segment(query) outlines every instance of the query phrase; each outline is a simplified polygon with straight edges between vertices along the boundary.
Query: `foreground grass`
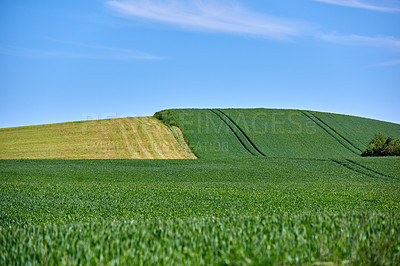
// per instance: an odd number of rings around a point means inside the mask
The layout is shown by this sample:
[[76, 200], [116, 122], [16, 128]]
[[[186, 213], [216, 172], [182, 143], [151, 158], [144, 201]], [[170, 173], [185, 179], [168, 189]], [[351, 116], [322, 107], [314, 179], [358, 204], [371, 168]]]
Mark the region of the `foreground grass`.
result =
[[63, 264], [90, 263], [94, 264], [131, 263], [184, 263], [189, 264], [232, 263], [237, 264], [347, 262], [354, 264], [398, 264], [400, 260], [400, 229], [399, 225], [400, 193], [400, 158], [359, 158], [356, 163], [368, 166], [373, 172], [346, 161], [263, 158], [250, 159], [188, 160], [1, 160], [0, 166], [0, 264], [20, 263]]
[[248, 263], [257, 264], [290, 264], [326, 262], [360, 264], [398, 264], [400, 260], [400, 215], [362, 214], [305, 214], [292, 216], [272, 215], [268, 216], [232, 217], [221, 218], [217, 217], [145, 221], [127, 221], [75, 224], [14, 227], [10, 226], [0, 227], [0, 260], [3, 265], [32, 263], [39, 264], [103, 264], [107, 263], [140, 264], [240, 264]]

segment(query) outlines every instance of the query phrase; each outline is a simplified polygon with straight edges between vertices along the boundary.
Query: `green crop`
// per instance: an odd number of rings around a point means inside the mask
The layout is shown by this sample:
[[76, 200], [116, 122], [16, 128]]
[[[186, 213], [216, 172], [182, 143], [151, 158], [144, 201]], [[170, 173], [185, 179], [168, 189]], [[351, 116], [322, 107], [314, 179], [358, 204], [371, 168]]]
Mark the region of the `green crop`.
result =
[[352, 143], [361, 150], [367, 148], [369, 143], [376, 133], [381, 132], [388, 136], [392, 136], [399, 139], [400, 135], [399, 125], [397, 124], [358, 117], [326, 113], [316, 112], [312, 112], [315, 114], [322, 120], [329, 125], [334, 128], [338, 133], [342, 134]]
[[[64, 265], [87, 264], [97, 265], [152, 264], [204, 265], [247, 264], [266, 265], [309, 264], [400, 265], [400, 157], [361, 158], [361, 151], [370, 139], [369, 133], [379, 131], [396, 137], [400, 136], [400, 125], [360, 118], [307, 111], [287, 110], [247, 109], [192, 109], [163, 111], [154, 115], [168, 126], [163, 125], [155, 118], [112, 120], [108, 130], [98, 131], [99, 122], [93, 122], [89, 134], [82, 141], [90, 144], [95, 139], [107, 141], [125, 154], [147, 155], [139, 158], [176, 158], [170, 153], [163, 153], [152, 144], [160, 148], [164, 142], [161, 135], [167, 136], [187, 155], [175, 157], [193, 157], [185, 144], [185, 139], [199, 160], [0, 160], [0, 265]], [[69, 128], [73, 133], [82, 127], [79, 123], [55, 126], [59, 129], [53, 132], [50, 125], [43, 136], [50, 153], [66, 156], [51, 145], [52, 140], [78, 157], [81, 155], [79, 134], [62, 135], [64, 129]], [[25, 139], [29, 139], [32, 128], [2, 130], [3, 146], [7, 154], [18, 153], [18, 158], [24, 155], [24, 149], [12, 132], [22, 134]], [[34, 142], [26, 152], [33, 154], [42, 152]], [[149, 124], [136, 133], [134, 123], [143, 124], [146, 120]], [[95, 153], [96, 158], [105, 158], [90, 147], [88, 155]], [[125, 142], [127, 150], [117, 148]], [[165, 134], [158, 134], [161, 127]]]
[[158, 263], [211, 264], [320, 263], [324, 262], [364, 264], [395, 264], [399, 262], [399, 240], [400, 178], [399, 174], [400, 158], [360, 158], [353, 163], [343, 159], [331, 160], [268, 158], [261, 157], [244, 159], [180, 160], [0, 160], [0, 264], [26, 263], [47, 264], [69, 264]]
[[263, 109], [175, 109], [163, 111], [168, 114], [169, 120], [180, 127], [194, 153], [201, 158], [252, 157], [258, 156], [294, 158], [355, 158], [360, 156], [362, 151], [366, 148], [372, 136], [378, 131], [396, 137], [400, 136], [400, 125], [364, 118], [316, 112], [295, 110]]
[[280, 264], [320, 263], [355, 264], [398, 264], [400, 260], [400, 216], [396, 214], [389, 215], [372, 213], [368, 214], [307, 214], [291, 216], [281, 216], [273, 215], [267, 216], [231, 217], [221, 218], [215, 217], [166, 220], [102, 222], [56, 225], [46, 225], [18, 227], [0, 227], [0, 261], [2, 265], [16, 264], [116, 264], [137, 264], [141, 265], [154, 264]]

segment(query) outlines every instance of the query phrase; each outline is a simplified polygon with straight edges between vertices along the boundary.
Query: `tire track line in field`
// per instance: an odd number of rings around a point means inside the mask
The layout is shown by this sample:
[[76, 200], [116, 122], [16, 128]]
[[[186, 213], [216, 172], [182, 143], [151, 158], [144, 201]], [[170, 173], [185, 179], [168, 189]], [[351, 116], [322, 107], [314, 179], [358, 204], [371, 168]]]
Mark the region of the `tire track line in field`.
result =
[[316, 124], [319, 127], [332, 137], [345, 148], [351, 152], [359, 156], [361, 155], [357, 152], [356, 152], [344, 143], [341, 139], [336, 136], [331, 132], [320, 124], [317, 120], [314, 119], [304, 111], [299, 111], [304, 115], [310, 120]]
[[120, 126], [119, 127], [120, 131], [122, 134], [124, 140], [125, 146], [126, 147], [129, 154], [131, 158], [133, 158], [135, 157], [135, 153], [131, 143], [125, 131], [125, 128], [122, 119], [117, 119], [118, 122]]
[[180, 158], [179, 154], [173, 146], [172, 144], [167, 141], [168, 139], [168, 135], [166, 135], [166, 133], [165, 128], [160, 126], [160, 124], [154, 122], [156, 121], [149, 119], [149, 123], [150, 127], [154, 128], [154, 130], [152, 130], [155, 142], [155, 143], [151, 145], [156, 149], [158, 149], [160, 154], [162, 155], [162, 159]]
[[260, 151], [257, 147], [251, 140], [248, 136], [239, 126], [234, 120], [229, 117], [226, 113], [219, 109], [216, 110], [223, 114], [226, 118], [228, 118], [231, 122], [241, 133], [247, 140], [251, 145], [260, 155], [265, 156], [267, 156], [264, 153]]
[[132, 121], [128, 120], [130, 119], [125, 118], [125, 119], [129, 124], [130, 125], [136, 141], [136, 143], [139, 147], [139, 148], [144, 154], [147, 160], [148, 159], [152, 159], [154, 158], [151, 153], [149, 153], [147, 149], [143, 143], [143, 141], [139, 134], [136, 124]]
[[241, 144], [251, 155], [256, 156], [258, 156], [250, 150], [244, 143], [242, 140], [234, 130], [229, 124], [229, 123], [224, 120], [218, 113], [211, 109], [209, 109], [210, 111], [219, 117], [219, 119], [223, 121], [223, 123], [225, 123], [231, 131], [234, 134]]
[[322, 123], [334, 132], [339, 136], [345, 141], [360, 152], [362, 152], [362, 150], [357, 147], [345, 137], [335, 130], [335, 129], [325, 122], [312, 112], [309, 112], [309, 113]]
[[142, 133], [145, 135], [148, 141], [147, 141], [150, 151], [155, 159], [166, 159], [166, 157], [159, 146], [160, 142], [160, 137], [157, 138], [156, 133], [157, 135], [157, 130], [152, 128], [154, 125], [146, 118], [147, 119], [143, 119], [143, 123], [140, 124]]
[[116, 149], [113, 147], [112, 142], [112, 138], [110, 134], [112, 134], [109, 132], [112, 132], [112, 124], [110, 120], [107, 120], [107, 122], [101, 122], [99, 121], [101, 128], [102, 140], [103, 138], [102, 145], [105, 147], [107, 156], [105, 157], [109, 158], [113, 158], [117, 156], [116, 153]]
[[[364, 175], [375, 179], [380, 179], [382, 180], [389, 181], [386, 176], [381, 174], [374, 171], [371, 171], [374, 173], [367, 172], [365, 168], [360, 169], [356, 166], [361, 167], [357, 164], [356, 164], [349, 160], [344, 161], [334, 160], [336, 159], [331, 159], [331, 161], [341, 166], [353, 171]], [[372, 170], [367, 169], [370, 171]]]
[[365, 169], [369, 171], [377, 174], [383, 176], [383, 177], [392, 178], [396, 179], [397, 178], [386, 174], [384, 174], [380, 172], [363, 165], [360, 163], [358, 163], [352, 160], [348, 159], [345, 160], [360, 167]]

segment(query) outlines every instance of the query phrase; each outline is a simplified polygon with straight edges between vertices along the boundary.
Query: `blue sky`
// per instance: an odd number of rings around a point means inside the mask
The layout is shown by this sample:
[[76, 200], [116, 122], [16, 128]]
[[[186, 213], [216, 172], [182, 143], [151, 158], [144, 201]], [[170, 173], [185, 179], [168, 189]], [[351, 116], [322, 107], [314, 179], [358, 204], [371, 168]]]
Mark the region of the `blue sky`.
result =
[[39, 1], [5, 0], [0, 2], [0, 127], [8, 127], [90, 119], [150, 115], [165, 108], [208, 107], [252, 107], [304, 109], [349, 114], [400, 123], [399, 101], [400, 97], [400, 0], [288, 0], [284, 1], [176, 0], [135, 0]]

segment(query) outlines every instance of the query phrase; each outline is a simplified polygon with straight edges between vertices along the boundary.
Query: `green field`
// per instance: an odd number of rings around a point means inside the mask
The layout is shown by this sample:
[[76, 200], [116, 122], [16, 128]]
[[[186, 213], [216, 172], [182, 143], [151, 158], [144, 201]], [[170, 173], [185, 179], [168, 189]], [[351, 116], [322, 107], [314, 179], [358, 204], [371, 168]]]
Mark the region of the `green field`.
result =
[[[249, 262], [257, 263], [276, 262], [299, 263], [325, 261], [380, 262], [391, 263], [400, 262], [400, 181], [400, 162], [399, 158], [368, 158], [367, 163], [362, 160], [357, 161], [378, 173], [371, 176], [355, 171], [329, 160], [248, 158], [244, 159], [189, 160], [6, 160], [0, 161], [0, 218], [1, 264], [26, 261], [49, 262], [62, 261], [66, 263], [85, 262], [99, 263], [116, 261], [123, 262], [137, 262], [144, 258], [147, 262], [225, 263], [230, 262], [238, 264]], [[389, 160], [393, 168], [381, 173], [381, 165], [387, 165]]]
[[[400, 136], [400, 125], [356, 117], [297, 110], [238, 109], [208, 110], [191, 109], [165, 111], [156, 115], [172, 130], [178, 125], [198, 160], [172, 160], [90, 159], [80, 160], [50, 159], [0, 159], [0, 265], [27, 264], [108, 264], [183, 264], [187, 265], [232, 264], [307, 264], [400, 265], [400, 157], [361, 158], [360, 152], [376, 132], [396, 137]], [[125, 132], [129, 141], [134, 132]], [[179, 136], [175, 135], [175, 141], [179, 144]]]
[[174, 109], [165, 111], [170, 119], [166, 121], [171, 124], [171, 120], [181, 128], [193, 152], [200, 158], [252, 157], [257, 156], [294, 158], [320, 158], [359, 157], [375, 134], [379, 132], [389, 136], [400, 137], [400, 125], [381, 121], [357, 117], [308, 111], [269, 109]]

